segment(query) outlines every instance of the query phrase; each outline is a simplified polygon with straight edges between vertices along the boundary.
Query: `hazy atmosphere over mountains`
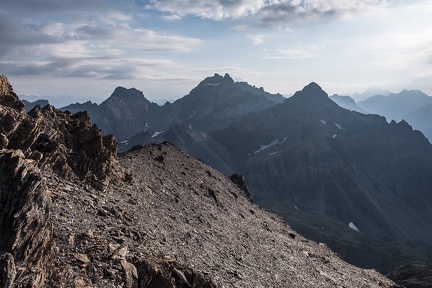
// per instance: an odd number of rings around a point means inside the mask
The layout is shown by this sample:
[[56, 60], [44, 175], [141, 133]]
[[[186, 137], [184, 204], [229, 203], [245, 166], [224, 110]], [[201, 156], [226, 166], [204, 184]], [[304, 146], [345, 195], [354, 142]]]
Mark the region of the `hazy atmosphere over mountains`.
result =
[[291, 94], [313, 81], [323, 86], [329, 94], [341, 94], [361, 92], [373, 85], [396, 93], [404, 89], [417, 89], [431, 95], [431, 59], [430, 40], [432, 36], [432, 18], [432, 4], [430, 0], [400, 1], [393, 0], [331, 1], [313, 0], [197, 1], [152, 1], [110, 1], [106, 0], [86, 1], [55, 1], [3, 0], [0, 9], [0, 73], [7, 75], [14, 84], [18, 94], [56, 97], [50, 103], [60, 106], [79, 101], [102, 102], [116, 86], [134, 87], [145, 92], [149, 100], [167, 99], [172, 100], [185, 96], [193, 86], [208, 75], [230, 73], [238, 81], [247, 81], [272, 93]]

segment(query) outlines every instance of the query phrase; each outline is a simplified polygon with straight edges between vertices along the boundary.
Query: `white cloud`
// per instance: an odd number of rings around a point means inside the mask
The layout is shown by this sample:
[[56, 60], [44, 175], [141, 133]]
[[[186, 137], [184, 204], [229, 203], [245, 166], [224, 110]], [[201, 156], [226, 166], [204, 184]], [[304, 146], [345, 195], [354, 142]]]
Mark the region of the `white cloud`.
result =
[[[63, 21], [42, 19], [40, 24], [27, 24], [25, 19], [11, 19], [4, 17], [0, 18], [0, 60], [2, 72], [9, 75], [33, 75], [38, 71], [42, 74], [58, 77], [135, 77], [132, 72], [142, 70], [143, 61], [148, 63], [149, 53], [166, 52], [188, 52], [201, 43], [200, 39], [179, 35], [160, 32], [140, 27], [139, 23], [135, 23], [132, 16], [125, 12], [113, 11], [106, 11], [88, 12], [84, 11], [77, 17], [65, 17]], [[132, 62], [126, 59], [135, 58], [145, 60]], [[123, 67], [126, 62], [131, 66], [127, 69]], [[155, 60], [165, 63], [169, 60]], [[153, 65], [157, 64], [153, 60]]]
[[364, 12], [387, 4], [387, 2], [391, 2], [393, 1], [379, 0], [273, 0], [260, 11], [259, 16], [262, 24], [266, 26], [271, 25], [279, 25], [285, 22], [290, 22], [296, 20], [309, 20], [324, 17], [337, 17], [345, 16], [352, 13]]
[[300, 18], [308, 18], [337, 15], [359, 11], [363, 11], [392, 2], [391, 0], [294, 0], [195, 0], [185, 0], [181, 1], [173, 0], [152, 0], [151, 3], [147, 8], [170, 13], [177, 18], [187, 15], [191, 15], [207, 19], [219, 20], [226, 19], [238, 19], [251, 15], [258, 14], [263, 24], [269, 24], [288, 21]]
[[258, 45], [264, 43], [264, 41], [265, 35], [261, 34], [256, 34], [258, 35], [249, 35], [247, 36], [251, 41], [254, 45]]
[[251, 14], [255, 14], [266, 5], [267, 0], [185, 0], [181, 1], [173, 0], [151, 0], [151, 7], [160, 11], [172, 13], [172, 14], [181, 16], [188, 15], [192, 15], [207, 19], [211, 19], [216, 20], [241, 18]]
[[309, 45], [297, 48], [281, 49], [269, 50], [265, 50], [263, 54], [262, 59], [268, 60], [291, 59], [303, 59], [319, 57], [321, 51], [326, 47], [323, 45]]

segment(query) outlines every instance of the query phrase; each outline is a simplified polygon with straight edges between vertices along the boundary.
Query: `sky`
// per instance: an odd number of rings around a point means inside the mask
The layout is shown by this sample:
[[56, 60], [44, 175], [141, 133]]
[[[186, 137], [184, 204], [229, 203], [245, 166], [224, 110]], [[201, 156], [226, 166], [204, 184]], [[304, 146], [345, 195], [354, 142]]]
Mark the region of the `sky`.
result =
[[228, 73], [236, 81], [244, 81], [273, 93], [292, 94], [314, 80], [328, 93], [346, 95], [363, 91], [370, 87], [377, 87], [395, 92], [405, 89], [418, 89], [432, 96], [432, 0], [426, 0], [217, 0], [152, 0], [148, 1], [82, 0], [2, 0], [0, 7], [0, 73], [7, 76], [17, 94], [51, 97], [59, 103], [83, 102], [89, 100], [99, 103], [110, 96], [117, 86], [140, 89], [149, 100], [161, 102], [168, 100], [172, 101], [185, 95], [207, 76]]

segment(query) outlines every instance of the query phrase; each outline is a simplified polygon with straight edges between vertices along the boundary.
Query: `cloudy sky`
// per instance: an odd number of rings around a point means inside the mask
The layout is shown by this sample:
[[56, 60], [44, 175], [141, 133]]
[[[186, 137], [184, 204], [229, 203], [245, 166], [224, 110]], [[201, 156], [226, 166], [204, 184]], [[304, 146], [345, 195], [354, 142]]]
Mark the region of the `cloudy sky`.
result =
[[7, 76], [18, 94], [62, 97], [64, 103], [89, 100], [100, 102], [109, 96], [116, 86], [133, 87], [143, 91], [148, 100], [174, 99], [184, 96], [203, 79], [216, 73], [228, 73], [237, 81], [246, 81], [273, 93], [290, 94], [315, 80], [328, 94], [361, 92], [372, 86], [398, 92], [403, 89], [419, 89], [432, 96], [432, 0], [426, 0], [175, 0], [124, 1], [108, 0], [3, 0], [0, 9], [0, 73]]

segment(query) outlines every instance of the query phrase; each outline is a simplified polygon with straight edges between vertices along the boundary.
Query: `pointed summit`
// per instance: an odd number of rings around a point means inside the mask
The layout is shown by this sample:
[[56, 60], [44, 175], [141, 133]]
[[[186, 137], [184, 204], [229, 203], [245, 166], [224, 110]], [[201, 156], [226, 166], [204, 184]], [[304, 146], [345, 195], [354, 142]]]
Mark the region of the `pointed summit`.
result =
[[138, 90], [135, 88], [128, 88], [130, 89], [123, 87], [117, 87], [112, 94], [111, 97], [107, 99], [114, 98], [122, 99], [128, 102], [140, 101], [144, 100], [148, 101], [145, 97], [142, 91]]
[[325, 103], [329, 100], [330, 100], [327, 93], [316, 83], [312, 82], [306, 86], [300, 91], [298, 91], [291, 97], [292, 101], [299, 101], [303, 103], [308, 105], [313, 104], [321, 104]]
[[227, 72], [224, 76], [224, 79], [225, 83], [234, 83], [234, 81], [228, 73]]

